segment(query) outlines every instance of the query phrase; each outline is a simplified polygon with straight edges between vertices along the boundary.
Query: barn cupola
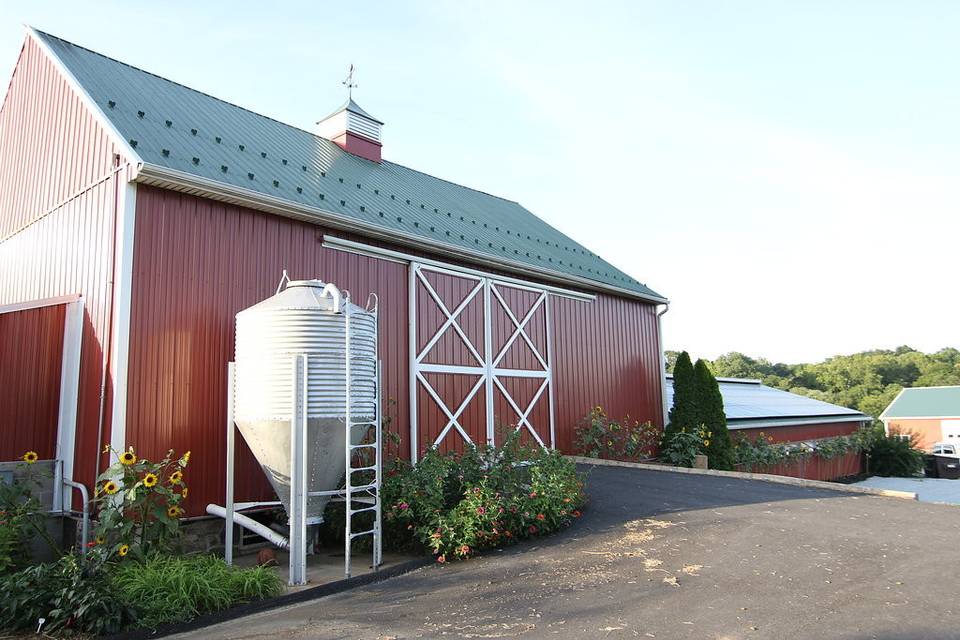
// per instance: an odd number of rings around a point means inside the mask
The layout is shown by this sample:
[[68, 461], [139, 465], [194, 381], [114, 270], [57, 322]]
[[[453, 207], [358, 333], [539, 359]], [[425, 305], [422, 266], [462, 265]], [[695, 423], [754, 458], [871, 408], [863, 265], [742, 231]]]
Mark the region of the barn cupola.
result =
[[343, 105], [328, 116], [317, 123], [317, 134], [332, 141], [348, 152], [374, 162], [381, 163], [381, 130], [383, 123], [362, 109], [352, 99], [352, 88], [357, 86], [353, 81], [354, 68], [351, 64], [349, 74], [343, 83], [348, 89], [348, 99]]
[[317, 123], [317, 132], [320, 136], [332, 141], [348, 152], [374, 162], [381, 162], [381, 130], [383, 123], [371, 116], [356, 104], [351, 98], [332, 114]]

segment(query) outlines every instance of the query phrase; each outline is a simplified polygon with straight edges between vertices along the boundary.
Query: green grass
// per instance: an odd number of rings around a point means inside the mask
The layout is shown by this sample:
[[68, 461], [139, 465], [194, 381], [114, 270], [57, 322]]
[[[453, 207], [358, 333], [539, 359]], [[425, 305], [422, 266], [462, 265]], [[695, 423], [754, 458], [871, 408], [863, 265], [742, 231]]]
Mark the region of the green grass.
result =
[[242, 602], [280, 595], [285, 590], [282, 580], [270, 569], [259, 567], [244, 569], [227, 566], [221, 559], [207, 555], [173, 557], [157, 555], [141, 563], [133, 562], [122, 563], [112, 575], [112, 584], [119, 598], [139, 612], [139, 626], [152, 627], [166, 623], [187, 620], [205, 613], [221, 610]]

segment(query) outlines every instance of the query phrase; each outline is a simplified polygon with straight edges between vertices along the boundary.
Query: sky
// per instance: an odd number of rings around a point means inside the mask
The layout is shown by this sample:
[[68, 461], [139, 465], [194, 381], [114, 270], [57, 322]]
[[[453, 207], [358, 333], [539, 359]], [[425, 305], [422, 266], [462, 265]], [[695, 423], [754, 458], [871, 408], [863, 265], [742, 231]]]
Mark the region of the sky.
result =
[[837, 354], [906, 344], [925, 351], [960, 345], [960, 188], [960, 2], [811, 1], [507, 2], [231, 2], [95, 3], [0, 0], [0, 74], [10, 77], [28, 25], [304, 129], [344, 101], [343, 77], [349, 64], [357, 66], [355, 100], [384, 123], [384, 158], [514, 200], [672, 301], [664, 320], [664, 346], [708, 359], [733, 350], [782, 362], [813, 362]]

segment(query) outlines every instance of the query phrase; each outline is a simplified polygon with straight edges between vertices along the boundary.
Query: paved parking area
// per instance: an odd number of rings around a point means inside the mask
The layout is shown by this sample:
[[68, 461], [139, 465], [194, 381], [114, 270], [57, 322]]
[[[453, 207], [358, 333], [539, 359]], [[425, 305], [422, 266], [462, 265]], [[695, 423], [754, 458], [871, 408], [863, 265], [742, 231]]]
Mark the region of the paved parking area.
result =
[[239, 619], [193, 633], [193, 638], [412, 638], [445, 636], [466, 638], [545, 637], [578, 638], [828, 638], [897, 640], [958, 637], [958, 580], [950, 562], [960, 542], [960, 510], [950, 506], [737, 479], [611, 467], [593, 467], [588, 478], [591, 505], [577, 525], [552, 538], [491, 553], [469, 561], [436, 566], [339, 595]]
[[902, 491], [907, 491], [916, 493], [919, 500], [923, 502], [960, 505], [960, 480], [951, 480], [935, 478], [893, 478], [871, 477], [864, 481], [856, 483], [851, 486], [861, 486]]

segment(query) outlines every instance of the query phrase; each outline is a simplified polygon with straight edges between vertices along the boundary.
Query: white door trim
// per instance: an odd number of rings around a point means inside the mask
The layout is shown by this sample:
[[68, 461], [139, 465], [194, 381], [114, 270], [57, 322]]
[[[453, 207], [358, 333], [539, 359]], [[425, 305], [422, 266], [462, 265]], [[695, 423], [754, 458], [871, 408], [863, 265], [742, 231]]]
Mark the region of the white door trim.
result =
[[[496, 387], [517, 416], [516, 431], [525, 428], [541, 446], [555, 446], [551, 337], [548, 290], [537, 286], [415, 261], [410, 262], [408, 282], [410, 378], [410, 431], [411, 461], [415, 463], [419, 456], [418, 393], [421, 386], [446, 417], [448, 421], [430, 446], [437, 446], [452, 432], [459, 434], [466, 443], [474, 443], [460, 422], [460, 417], [481, 388], [485, 388], [485, 435], [488, 444], [494, 444], [495, 433], [493, 392]], [[426, 378], [428, 372], [477, 376], [477, 380], [455, 410], [449, 408]], [[478, 365], [465, 365], [423, 362], [426, 356], [448, 330], [456, 331]], [[421, 285], [446, 318], [422, 349], [417, 344], [417, 287]], [[424, 272], [436, 272], [475, 282], [465, 298], [451, 310], [425, 276]], [[467, 335], [459, 321], [460, 314], [483, 292], [484, 349], [482, 355]], [[526, 342], [539, 364], [537, 369], [515, 369], [497, 366], [518, 338]], [[509, 393], [501, 378], [521, 378], [542, 380], [530, 402], [523, 409]], [[521, 320], [509, 307], [499, 289], [505, 287], [538, 293], [534, 303]], [[494, 301], [503, 309], [514, 329], [497, 354], [493, 354], [492, 317]], [[530, 422], [530, 415], [546, 392], [549, 411], [549, 445]], [[538, 349], [526, 331], [528, 324], [542, 307], [544, 314], [546, 343], [545, 354]]]

